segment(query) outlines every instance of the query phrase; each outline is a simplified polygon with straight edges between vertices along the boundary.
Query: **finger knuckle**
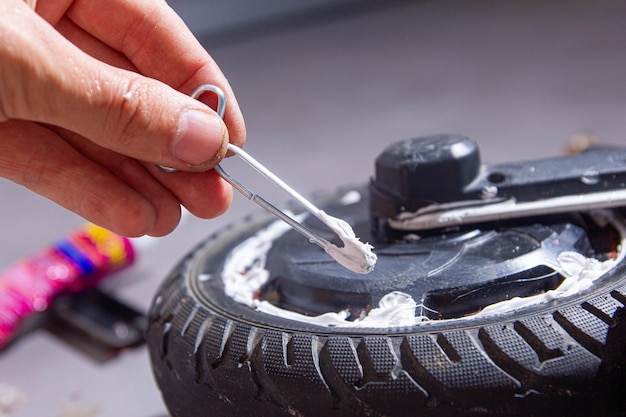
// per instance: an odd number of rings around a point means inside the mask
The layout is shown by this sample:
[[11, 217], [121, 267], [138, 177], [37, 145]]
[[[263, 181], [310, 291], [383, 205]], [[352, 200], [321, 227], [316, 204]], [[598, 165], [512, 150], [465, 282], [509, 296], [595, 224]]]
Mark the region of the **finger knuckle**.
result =
[[150, 129], [154, 115], [149, 109], [152, 102], [152, 94], [149, 86], [141, 80], [132, 79], [123, 82], [118, 92], [119, 96], [111, 99], [109, 105], [107, 123], [109, 132], [107, 136], [111, 142], [111, 148], [118, 150], [123, 150], [135, 156], [148, 156], [153, 152], [153, 147], [141, 140]]

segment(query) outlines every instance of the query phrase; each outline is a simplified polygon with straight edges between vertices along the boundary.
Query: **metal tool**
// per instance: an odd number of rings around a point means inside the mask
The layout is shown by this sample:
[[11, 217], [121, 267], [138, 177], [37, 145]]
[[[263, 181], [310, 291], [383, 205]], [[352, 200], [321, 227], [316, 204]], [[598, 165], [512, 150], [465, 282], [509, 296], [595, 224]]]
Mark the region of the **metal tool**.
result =
[[626, 205], [626, 190], [612, 190], [603, 192], [548, 198], [541, 200], [525, 202], [518, 202], [513, 198], [499, 202], [483, 202], [465, 207], [450, 207], [445, 205], [433, 206], [411, 213], [402, 214], [393, 219], [389, 219], [389, 226], [398, 230], [411, 230], [415, 231], [486, 222], [497, 221], [579, 211], [590, 211], [596, 209], [602, 209], [620, 207]]
[[481, 163], [477, 144], [467, 137], [456, 135], [435, 135], [399, 142], [388, 147], [376, 161], [376, 175], [369, 186], [374, 227], [381, 233], [387, 228], [403, 232], [445, 228], [516, 219], [626, 206], [626, 152], [623, 148], [596, 146], [574, 155], [511, 163], [490, 165]]
[[[318, 208], [288, 185], [264, 166], [240, 148], [232, 144], [228, 144], [228, 149], [285, 192], [299, 203], [309, 212], [330, 228], [343, 241], [344, 247], [339, 247], [313, 232], [289, 215], [275, 206], [259, 195], [250, 190], [229, 174], [219, 165], [214, 167], [215, 171], [223, 178], [248, 199], [254, 202], [290, 226], [308, 239], [323, 249], [339, 263], [343, 266], [355, 272], [363, 274], [370, 272], [376, 263], [376, 256], [372, 251], [372, 245], [360, 242], [349, 225], [344, 221], [331, 216]], [[226, 104], [224, 92], [217, 86], [210, 84], [204, 84], [195, 89], [190, 96], [196, 99], [205, 92], [212, 92], [217, 96], [218, 102], [216, 111], [219, 116], [223, 117]], [[172, 172], [176, 169], [160, 166], [158, 167], [167, 172]]]

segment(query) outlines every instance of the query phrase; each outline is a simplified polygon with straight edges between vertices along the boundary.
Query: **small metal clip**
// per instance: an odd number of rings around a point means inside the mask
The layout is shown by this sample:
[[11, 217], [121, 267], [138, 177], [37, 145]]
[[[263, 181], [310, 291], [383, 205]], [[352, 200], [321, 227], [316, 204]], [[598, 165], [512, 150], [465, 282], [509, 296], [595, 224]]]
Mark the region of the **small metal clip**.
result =
[[[315, 206], [251, 156], [240, 148], [232, 144], [228, 144], [228, 150], [238, 156], [298, 202], [308, 211], [337, 234], [343, 243], [344, 247], [338, 247], [322, 237], [315, 234], [296, 220], [270, 203], [259, 195], [251, 191], [229, 174], [219, 165], [214, 167], [217, 173], [248, 199], [254, 202], [290, 226], [308, 239], [322, 248], [339, 263], [351, 271], [363, 274], [369, 273], [373, 268], [377, 259], [376, 255], [372, 252], [372, 246], [366, 243], [362, 243], [355, 235], [351, 227], [344, 221], [329, 215]], [[190, 97], [197, 98], [205, 92], [213, 92], [218, 97], [217, 114], [223, 118], [226, 103], [224, 93], [219, 87], [209, 84], [198, 86], [192, 93]], [[159, 166], [163, 171], [172, 172], [176, 169]]]
[[[208, 92], [212, 92], [216, 95], [218, 100], [217, 104], [216, 113], [223, 119], [224, 115], [226, 103], [225, 95], [222, 89], [214, 85], [210, 84], [203, 84], [193, 90], [190, 96], [195, 99], [198, 99], [203, 93]], [[172, 172], [176, 172], [177, 170], [173, 168], [161, 165], [157, 165], [159, 169], [165, 172], [171, 173]]]

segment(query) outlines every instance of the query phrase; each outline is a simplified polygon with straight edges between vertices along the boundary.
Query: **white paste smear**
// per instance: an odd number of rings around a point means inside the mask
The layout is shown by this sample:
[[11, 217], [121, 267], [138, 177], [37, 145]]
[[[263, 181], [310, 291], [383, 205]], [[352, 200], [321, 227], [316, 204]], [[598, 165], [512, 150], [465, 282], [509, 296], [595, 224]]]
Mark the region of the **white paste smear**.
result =
[[346, 268], [356, 273], [366, 274], [372, 271], [377, 261], [377, 256], [372, 252], [373, 246], [368, 243], [361, 242], [347, 222], [341, 219], [331, 216], [320, 210], [317, 216], [320, 220], [336, 233], [344, 244], [341, 248], [331, 243], [325, 246], [324, 250], [340, 264]]
[[[269, 272], [265, 268], [267, 254], [271, 248], [274, 241], [292, 228], [282, 221], [275, 221], [268, 226], [235, 247], [230, 253], [224, 265], [222, 274], [226, 295], [238, 302], [250, 306], [254, 306], [254, 295], [269, 278]], [[302, 214], [298, 216], [292, 215], [295, 220], [300, 221], [305, 218], [307, 214]]]
[[411, 326], [427, 318], [414, 315], [417, 305], [410, 295], [398, 291], [394, 291], [382, 297], [377, 308], [372, 309], [367, 315], [353, 321], [346, 320], [350, 315], [349, 311], [330, 312], [317, 316], [307, 316], [280, 308], [266, 301], [256, 301], [255, 305], [258, 311], [283, 318], [306, 323], [330, 327], [375, 328]]
[[585, 257], [579, 253], [568, 251], [563, 251], [557, 258], [558, 264], [552, 267], [566, 278], [562, 282], [557, 288], [535, 296], [523, 297], [515, 297], [511, 299], [493, 304], [486, 307], [473, 317], [482, 317], [487, 315], [500, 314], [520, 309], [534, 304], [545, 303], [556, 299], [573, 295], [580, 293], [590, 288], [595, 280], [606, 273], [617, 264], [618, 260], [610, 260], [602, 262], [595, 259]]

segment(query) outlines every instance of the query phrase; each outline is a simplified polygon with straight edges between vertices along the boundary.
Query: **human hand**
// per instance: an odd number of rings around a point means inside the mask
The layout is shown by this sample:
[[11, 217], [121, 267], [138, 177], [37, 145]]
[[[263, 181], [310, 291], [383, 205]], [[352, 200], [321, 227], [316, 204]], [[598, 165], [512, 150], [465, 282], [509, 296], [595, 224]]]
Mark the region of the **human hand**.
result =
[[[172, 10], [161, 0], [110, 0], [105, 2], [85, 0], [39, 1], [34, 11], [20, 0], [0, 0], [0, 175], [39, 193], [87, 219], [115, 232], [129, 236], [151, 235], [158, 236], [171, 232], [179, 222], [181, 204], [199, 217], [212, 218], [226, 210], [232, 198], [232, 189], [211, 168], [224, 157], [228, 141], [242, 147], [245, 140], [245, 125], [232, 90], [218, 67]], [[224, 121], [209, 107], [216, 99], [205, 93], [198, 102], [187, 95], [196, 87], [206, 83], [215, 84], [225, 91], [227, 103]], [[158, 169], [157, 164], [178, 169], [173, 174]]]

